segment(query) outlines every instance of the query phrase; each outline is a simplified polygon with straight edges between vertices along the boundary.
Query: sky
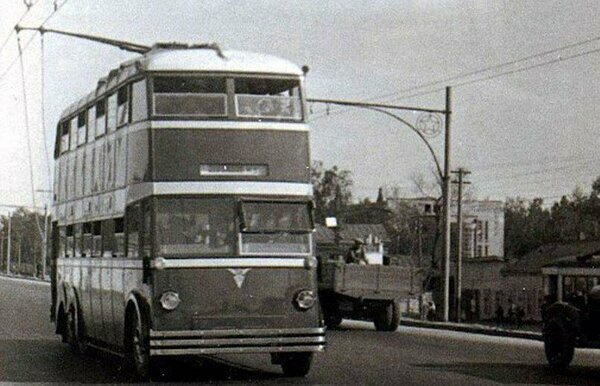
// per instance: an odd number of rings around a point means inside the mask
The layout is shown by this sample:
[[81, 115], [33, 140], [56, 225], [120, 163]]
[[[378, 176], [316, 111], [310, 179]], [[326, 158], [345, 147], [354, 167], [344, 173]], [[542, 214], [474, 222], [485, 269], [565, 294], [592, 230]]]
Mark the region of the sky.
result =
[[[20, 24], [35, 27], [52, 14], [45, 27], [98, 35], [150, 45], [157, 41], [216, 42], [226, 49], [246, 50], [276, 55], [310, 67], [307, 79], [307, 97], [369, 101], [439, 109], [444, 109], [444, 86], [452, 86], [451, 168], [468, 168], [474, 198], [503, 200], [508, 197], [543, 198], [548, 204], [580, 186], [587, 193], [600, 170], [598, 123], [600, 92], [600, 33], [597, 28], [600, 17], [600, 2], [577, 0], [551, 1], [432, 0], [256, 1], [131, 0], [127, 1], [55, 0], [60, 9], [53, 14], [54, 0], [27, 0], [35, 2]], [[56, 123], [64, 107], [93, 90], [98, 79], [136, 55], [100, 44], [45, 33], [43, 57], [39, 34], [24, 31], [19, 34], [23, 45], [32, 39], [23, 54], [24, 84], [18, 56], [16, 34], [10, 31], [27, 9], [23, 1], [0, 0], [0, 195], [0, 205], [45, 205], [51, 196], [41, 190], [49, 190]], [[410, 198], [421, 194], [415, 187], [415, 179], [433, 179], [434, 162], [421, 139], [404, 124], [374, 111], [314, 104], [310, 110], [312, 158], [352, 172], [354, 198], [376, 198], [378, 188], [395, 189]], [[427, 139], [443, 161], [444, 135]], [[421, 113], [399, 112], [399, 117], [415, 125]]]

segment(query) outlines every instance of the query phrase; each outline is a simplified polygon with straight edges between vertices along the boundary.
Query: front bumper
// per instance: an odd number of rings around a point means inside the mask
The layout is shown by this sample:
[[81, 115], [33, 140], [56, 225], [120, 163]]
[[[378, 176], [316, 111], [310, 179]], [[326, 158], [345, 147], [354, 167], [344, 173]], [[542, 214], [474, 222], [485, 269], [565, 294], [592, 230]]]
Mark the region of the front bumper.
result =
[[326, 345], [325, 328], [270, 329], [206, 330], [166, 331], [150, 331], [150, 355], [156, 356], [161, 355], [179, 355], [249, 353], [311, 352], [317, 352], [324, 351]]

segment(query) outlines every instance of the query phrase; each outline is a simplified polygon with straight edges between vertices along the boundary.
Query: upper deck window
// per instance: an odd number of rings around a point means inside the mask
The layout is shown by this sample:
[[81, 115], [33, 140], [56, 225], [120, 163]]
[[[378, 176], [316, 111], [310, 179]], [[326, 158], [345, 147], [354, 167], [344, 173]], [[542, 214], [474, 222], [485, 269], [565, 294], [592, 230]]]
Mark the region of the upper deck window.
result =
[[219, 77], [206, 77], [160, 76], [153, 79], [153, 111], [155, 115], [172, 117], [181, 116], [203, 117], [206, 116], [227, 116], [227, 107], [226, 84], [225, 78]]
[[102, 100], [98, 101], [96, 105], [96, 138], [104, 135], [106, 131], [106, 102], [103, 98]]
[[77, 132], [78, 130], [77, 139], [77, 145], [80, 146], [86, 143], [87, 137], [86, 138], [87, 133], [86, 131], [87, 115], [87, 110], [84, 111], [78, 114], [77, 121]]
[[107, 103], [107, 133], [111, 133], [115, 131], [117, 126], [117, 95], [118, 94], [114, 93], [108, 96]]
[[61, 127], [61, 135], [60, 150], [61, 155], [69, 150], [69, 144], [70, 136], [69, 138], [70, 130], [70, 120], [66, 120], [62, 122]]
[[128, 86], [123, 86], [118, 90], [117, 97], [117, 128], [129, 122], [128, 95]]
[[302, 116], [300, 93], [300, 82], [296, 79], [251, 78], [240, 78], [234, 80], [235, 90], [236, 115], [240, 117], [249, 118], [262, 118], [296, 120], [300, 120]]

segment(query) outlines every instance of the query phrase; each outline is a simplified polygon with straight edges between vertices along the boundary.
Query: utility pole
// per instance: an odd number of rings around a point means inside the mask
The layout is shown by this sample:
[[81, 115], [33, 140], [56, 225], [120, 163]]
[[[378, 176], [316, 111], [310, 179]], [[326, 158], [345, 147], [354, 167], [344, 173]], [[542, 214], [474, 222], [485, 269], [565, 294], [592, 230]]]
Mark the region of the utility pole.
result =
[[446, 86], [446, 101], [444, 113], [445, 117], [444, 169], [443, 180], [443, 201], [444, 235], [444, 239], [443, 290], [443, 321], [449, 321], [449, 290], [450, 268], [451, 227], [450, 214], [451, 191], [450, 186], [451, 155], [450, 153], [451, 145], [451, 88]]
[[44, 232], [43, 237], [42, 260], [42, 280], [46, 280], [46, 274], [47, 254], [47, 248], [48, 242], [47, 238], [48, 224], [48, 208], [46, 204], [44, 207]]
[[461, 303], [462, 281], [462, 265], [463, 243], [463, 228], [462, 205], [462, 192], [463, 185], [470, 184], [470, 182], [462, 180], [464, 177], [472, 172], [462, 168], [451, 172], [458, 175], [458, 179], [451, 182], [457, 184], [458, 184], [457, 215], [458, 238], [456, 266], [455, 295], [455, 303], [456, 319], [459, 323], [461, 320]]
[[8, 228], [7, 249], [7, 266], [6, 270], [7, 274], [10, 274], [11, 253], [11, 231], [12, 213], [9, 212], [8, 223]]

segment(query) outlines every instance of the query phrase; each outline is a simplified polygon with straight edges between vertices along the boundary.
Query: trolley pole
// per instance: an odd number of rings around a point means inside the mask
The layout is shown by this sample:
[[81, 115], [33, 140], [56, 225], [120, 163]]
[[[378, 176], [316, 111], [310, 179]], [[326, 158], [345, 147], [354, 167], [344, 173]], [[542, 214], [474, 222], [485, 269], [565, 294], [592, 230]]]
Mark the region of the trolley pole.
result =
[[450, 184], [450, 172], [451, 156], [450, 152], [451, 134], [451, 88], [446, 86], [446, 101], [444, 114], [445, 118], [444, 168], [443, 183], [443, 194], [444, 238], [444, 246], [443, 283], [443, 321], [449, 321], [449, 290], [450, 268], [451, 227], [450, 212], [451, 195]]
[[462, 299], [461, 295], [462, 289], [462, 272], [463, 238], [463, 224], [462, 201], [463, 185], [471, 183], [463, 180], [463, 176], [470, 174], [470, 171], [460, 168], [456, 171], [451, 172], [458, 175], [458, 180], [452, 181], [452, 183], [458, 184], [457, 213], [458, 239], [456, 266], [456, 276], [455, 285], [456, 289], [455, 294], [455, 305], [456, 319], [459, 323], [461, 320]]

